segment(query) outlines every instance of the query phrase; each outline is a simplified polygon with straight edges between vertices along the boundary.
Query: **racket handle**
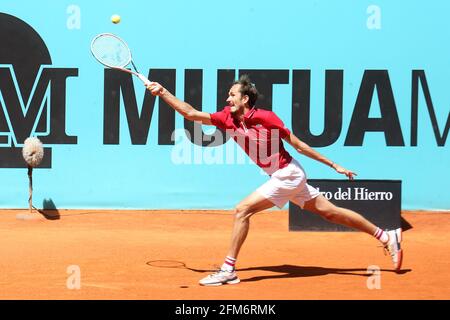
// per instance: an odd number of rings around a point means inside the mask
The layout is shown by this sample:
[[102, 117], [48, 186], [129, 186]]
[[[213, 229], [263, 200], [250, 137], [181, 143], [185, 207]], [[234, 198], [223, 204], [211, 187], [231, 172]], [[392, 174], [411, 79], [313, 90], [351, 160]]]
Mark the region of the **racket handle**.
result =
[[139, 78], [146, 86], [152, 82], [148, 79], [148, 78], [143, 75], [138, 73], [137, 75]]

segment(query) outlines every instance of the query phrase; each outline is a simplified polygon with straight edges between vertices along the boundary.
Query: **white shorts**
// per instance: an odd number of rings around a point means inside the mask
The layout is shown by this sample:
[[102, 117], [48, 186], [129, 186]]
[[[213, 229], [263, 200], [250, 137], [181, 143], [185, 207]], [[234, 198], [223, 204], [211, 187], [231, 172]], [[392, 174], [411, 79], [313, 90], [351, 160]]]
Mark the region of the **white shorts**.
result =
[[289, 200], [303, 208], [305, 202], [317, 197], [320, 193], [317, 189], [311, 186], [306, 183], [306, 175], [300, 164], [294, 159], [292, 159], [288, 166], [278, 170], [273, 173], [269, 181], [260, 186], [256, 191], [280, 208], [282, 208]]

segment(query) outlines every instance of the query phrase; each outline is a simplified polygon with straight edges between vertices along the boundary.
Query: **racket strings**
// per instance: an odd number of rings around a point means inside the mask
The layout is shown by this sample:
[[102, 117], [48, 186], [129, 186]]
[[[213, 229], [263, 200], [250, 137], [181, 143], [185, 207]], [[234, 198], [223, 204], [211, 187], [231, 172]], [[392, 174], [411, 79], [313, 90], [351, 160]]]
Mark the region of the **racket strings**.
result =
[[116, 67], [123, 68], [128, 65], [131, 61], [131, 52], [125, 42], [119, 38], [111, 34], [103, 34], [98, 36], [92, 41], [91, 46], [91, 50], [95, 58], [101, 63], [106, 66], [111, 67]]

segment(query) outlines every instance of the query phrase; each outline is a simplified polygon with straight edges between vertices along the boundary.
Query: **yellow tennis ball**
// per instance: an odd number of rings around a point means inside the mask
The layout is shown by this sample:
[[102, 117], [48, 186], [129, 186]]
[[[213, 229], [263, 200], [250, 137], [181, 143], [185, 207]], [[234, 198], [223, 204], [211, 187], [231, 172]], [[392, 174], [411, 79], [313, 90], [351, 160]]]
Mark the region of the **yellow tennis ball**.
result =
[[119, 15], [115, 14], [113, 16], [112, 14], [111, 20], [114, 24], [118, 24], [121, 20], [121, 17]]

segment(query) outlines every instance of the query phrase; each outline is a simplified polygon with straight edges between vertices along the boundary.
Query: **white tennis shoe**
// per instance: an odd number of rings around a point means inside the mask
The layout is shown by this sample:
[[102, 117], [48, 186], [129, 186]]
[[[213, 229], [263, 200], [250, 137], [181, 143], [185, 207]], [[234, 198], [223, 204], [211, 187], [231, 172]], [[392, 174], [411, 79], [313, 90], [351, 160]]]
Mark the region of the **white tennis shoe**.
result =
[[219, 286], [223, 284], [236, 284], [240, 282], [240, 280], [237, 276], [235, 270], [231, 271], [231, 272], [223, 270], [220, 270], [204, 278], [199, 281], [199, 284], [205, 286]]
[[390, 255], [393, 262], [395, 271], [399, 271], [401, 267], [402, 263], [403, 256], [403, 252], [400, 244], [402, 240], [402, 230], [403, 229], [399, 228], [398, 229], [387, 231], [387, 233], [389, 237], [389, 239], [387, 243], [384, 247], [387, 252]]

